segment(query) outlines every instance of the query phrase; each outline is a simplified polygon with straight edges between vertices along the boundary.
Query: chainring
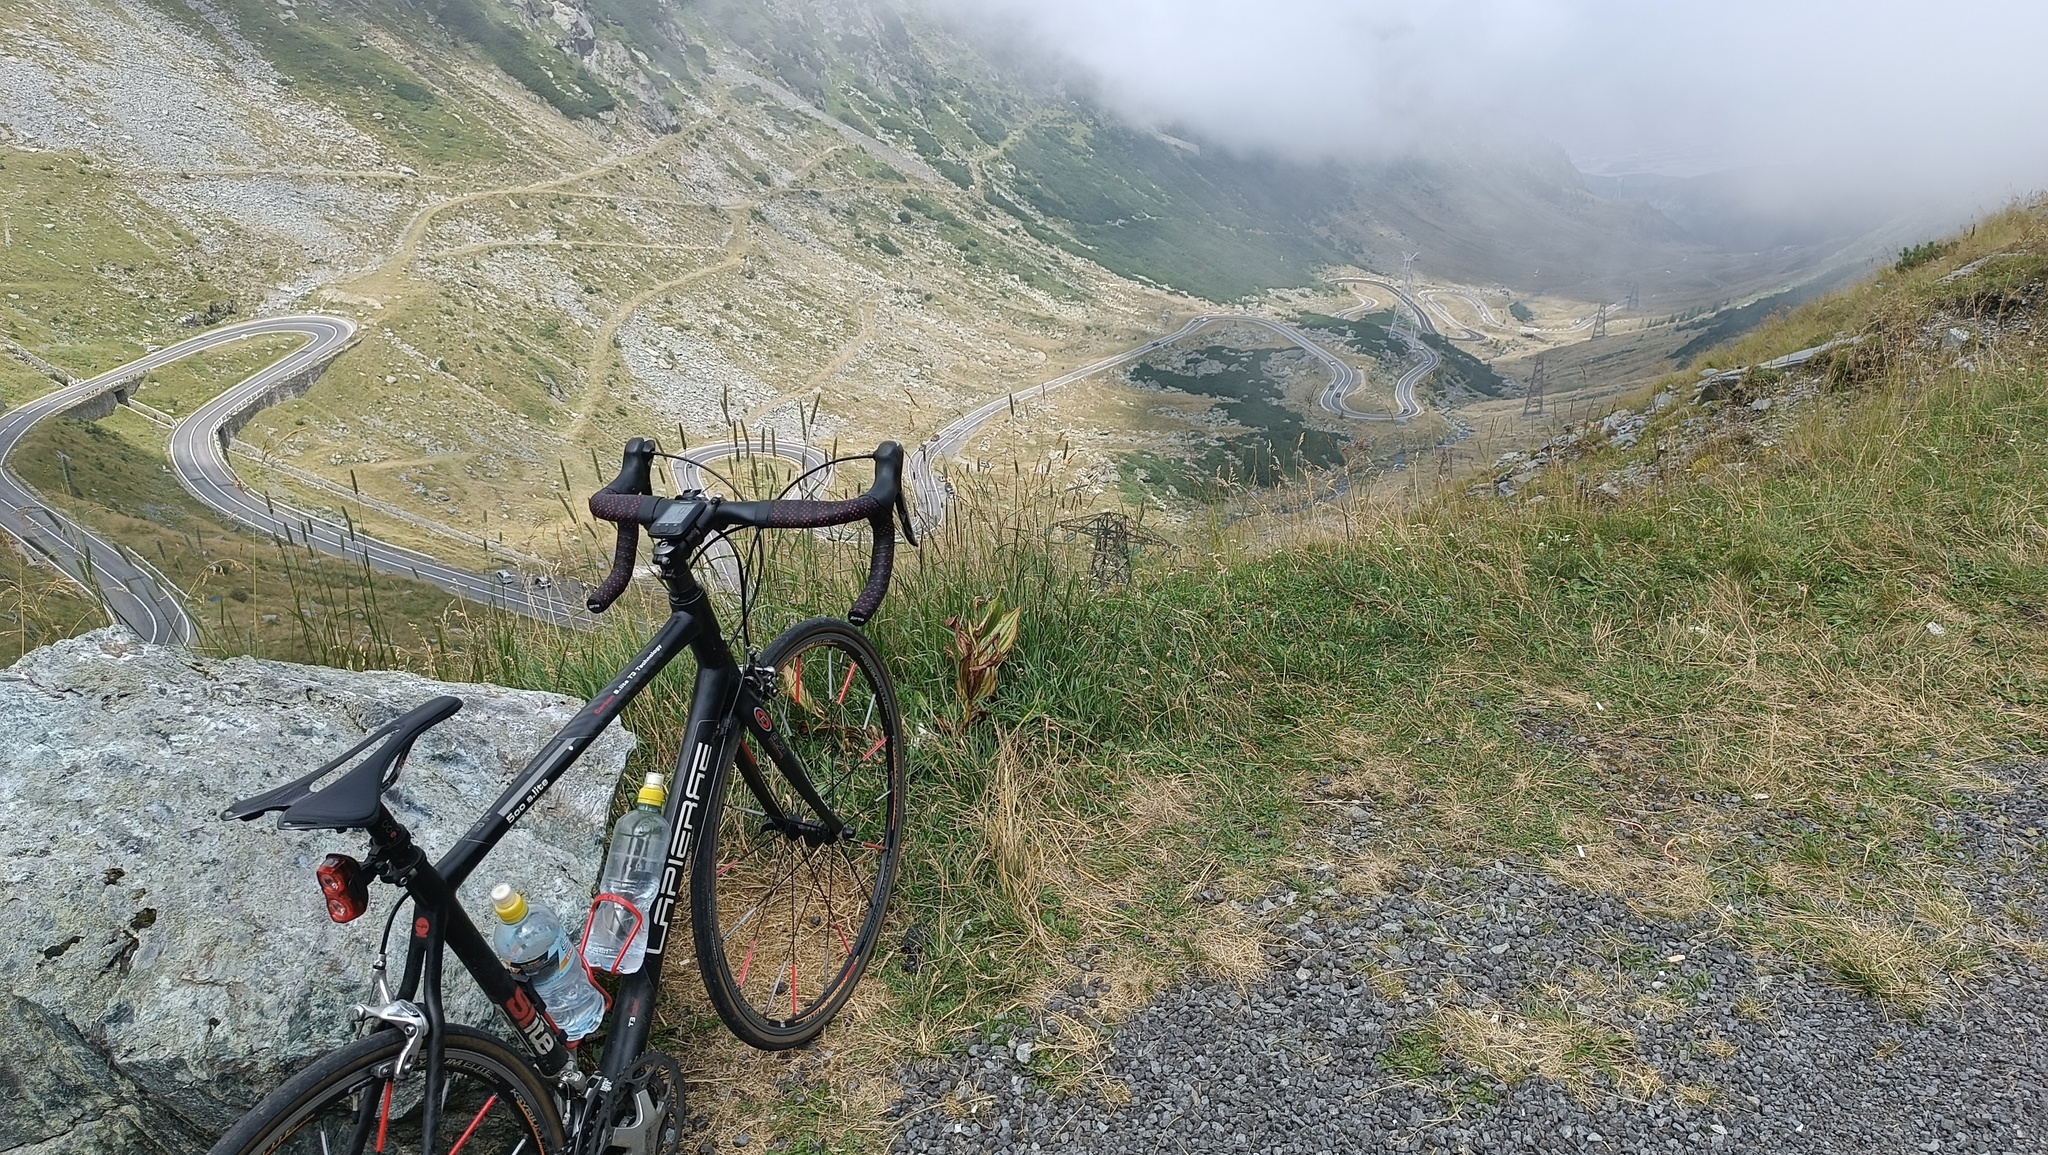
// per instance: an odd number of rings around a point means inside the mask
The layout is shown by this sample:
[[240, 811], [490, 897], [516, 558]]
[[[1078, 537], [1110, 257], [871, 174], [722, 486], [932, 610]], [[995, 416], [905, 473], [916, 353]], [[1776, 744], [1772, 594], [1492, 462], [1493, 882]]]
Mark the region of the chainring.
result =
[[661, 1052], [646, 1052], [606, 1097], [601, 1117], [615, 1121], [601, 1132], [606, 1137], [592, 1155], [617, 1151], [625, 1155], [681, 1155], [684, 1143], [684, 1082], [680, 1065], [673, 1057]]

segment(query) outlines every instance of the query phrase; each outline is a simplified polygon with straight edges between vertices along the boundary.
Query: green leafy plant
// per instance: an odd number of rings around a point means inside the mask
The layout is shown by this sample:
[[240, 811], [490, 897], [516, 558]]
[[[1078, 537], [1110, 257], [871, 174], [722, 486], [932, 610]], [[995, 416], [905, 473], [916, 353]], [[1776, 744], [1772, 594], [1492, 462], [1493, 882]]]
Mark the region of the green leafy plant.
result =
[[964, 732], [987, 713], [982, 704], [995, 692], [999, 670], [1016, 646], [1020, 631], [1022, 607], [1013, 607], [1004, 612], [1001, 597], [976, 598], [974, 611], [948, 618], [946, 624], [953, 636], [947, 652], [956, 665], [955, 689], [959, 707], [959, 718], [948, 725], [956, 732]]

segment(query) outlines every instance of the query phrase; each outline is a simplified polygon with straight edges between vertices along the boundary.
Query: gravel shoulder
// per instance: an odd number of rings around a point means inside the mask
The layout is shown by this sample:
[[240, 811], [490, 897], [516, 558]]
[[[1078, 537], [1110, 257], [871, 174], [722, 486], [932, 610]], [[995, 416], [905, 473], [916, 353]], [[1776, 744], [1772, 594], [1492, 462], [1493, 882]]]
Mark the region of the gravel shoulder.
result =
[[1180, 986], [1105, 1034], [1096, 1078], [1049, 1080], [1047, 1057], [1070, 1051], [1096, 991], [1083, 979], [1053, 998], [1036, 1023], [905, 1075], [897, 1152], [1338, 1151], [2048, 1152], [2048, 978], [2041, 951], [1996, 945], [2035, 936], [2048, 915], [2045, 767], [2007, 767], [2012, 793], [1973, 799], [1954, 821], [1957, 878], [1993, 932], [1982, 963], [1921, 1020], [1900, 1017], [1819, 970], [1738, 949], [1708, 918], [1685, 922], [1641, 917], [1617, 898], [1571, 890], [1525, 864], [1410, 870], [1377, 895], [1346, 895], [1334, 866], [1243, 908], [1267, 929], [1269, 974], [1245, 986], [1211, 981]]

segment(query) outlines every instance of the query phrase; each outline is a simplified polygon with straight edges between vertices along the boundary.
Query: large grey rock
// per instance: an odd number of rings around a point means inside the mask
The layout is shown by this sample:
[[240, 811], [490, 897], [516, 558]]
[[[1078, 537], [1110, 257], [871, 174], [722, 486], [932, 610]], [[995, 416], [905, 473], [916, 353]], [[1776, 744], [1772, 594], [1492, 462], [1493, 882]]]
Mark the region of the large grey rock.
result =
[[[0, 673], [0, 1135], [0, 1152], [201, 1151], [253, 1101], [308, 1059], [352, 1037], [346, 1008], [366, 998], [375, 945], [395, 892], [375, 886], [370, 914], [344, 927], [328, 922], [312, 871], [327, 852], [363, 853], [361, 835], [277, 832], [269, 820], [225, 824], [217, 816], [224, 804], [294, 777], [344, 751], [368, 731], [437, 693], [461, 695], [468, 706], [419, 741], [393, 797], [394, 809], [430, 854], [439, 857], [578, 705], [560, 696], [477, 685], [449, 685], [402, 673], [357, 673], [248, 659], [206, 660], [181, 649], [144, 645], [111, 628], [35, 651]], [[497, 848], [462, 893], [475, 918], [489, 918], [484, 891], [504, 878], [572, 918], [593, 891], [610, 797], [634, 739], [614, 726]], [[451, 956], [449, 988], [463, 1017], [502, 1030]]]

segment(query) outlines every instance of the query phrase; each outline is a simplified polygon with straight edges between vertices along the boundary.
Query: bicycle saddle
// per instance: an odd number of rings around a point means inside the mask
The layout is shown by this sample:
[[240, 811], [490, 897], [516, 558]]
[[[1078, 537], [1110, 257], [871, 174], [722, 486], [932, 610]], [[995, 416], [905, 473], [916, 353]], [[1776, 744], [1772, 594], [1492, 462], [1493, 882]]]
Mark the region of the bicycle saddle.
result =
[[[447, 719], [463, 707], [463, 699], [440, 695], [370, 733], [353, 748], [301, 778], [255, 796], [239, 800], [221, 812], [221, 819], [247, 821], [271, 812], [284, 811], [278, 822], [279, 829], [319, 829], [342, 830], [367, 828], [379, 815], [382, 791], [395, 782], [413, 743], [425, 730]], [[358, 765], [323, 789], [314, 790], [314, 783], [343, 766], [381, 739], [382, 743]]]

